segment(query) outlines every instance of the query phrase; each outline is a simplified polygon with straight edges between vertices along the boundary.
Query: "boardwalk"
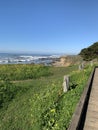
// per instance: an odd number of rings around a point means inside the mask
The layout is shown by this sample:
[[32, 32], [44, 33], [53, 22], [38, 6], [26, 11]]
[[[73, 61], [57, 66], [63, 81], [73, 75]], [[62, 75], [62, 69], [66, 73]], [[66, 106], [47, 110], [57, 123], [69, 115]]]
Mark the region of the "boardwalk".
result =
[[93, 81], [92, 86], [91, 94], [90, 95], [89, 102], [87, 110], [86, 119], [85, 120], [84, 129], [82, 130], [98, 130], [98, 68], [96, 68]]

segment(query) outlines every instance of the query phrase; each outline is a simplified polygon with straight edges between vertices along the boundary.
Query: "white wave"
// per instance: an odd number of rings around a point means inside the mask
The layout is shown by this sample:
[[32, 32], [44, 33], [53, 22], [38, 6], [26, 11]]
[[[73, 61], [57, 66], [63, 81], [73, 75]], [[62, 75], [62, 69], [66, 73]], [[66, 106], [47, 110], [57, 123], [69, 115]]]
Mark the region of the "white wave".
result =
[[52, 58], [60, 58], [62, 56], [58, 55], [52, 55], [48, 57]]
[[31, 60], [38, 60], [44, 58], [45, 59], [49, 57], [47, 56], [21, 56], [19, 57], [24, 59]]
[[4, 64], [2, 63], [7, 64], [8, 62], [8, 60], [0, 60], [0, 64]]
[[46, 63], [51, 63], [55, 58], [59, 58], [61, 56], [59, 55], [10, 55], [12, 56], [6, 55], [8, 56], [0, 56], [0, 64], [11, 64], [26, 63], [43, 63], [41, 62]]
[[25, 58], [33, 58], [33, 56], [28, 56], [24, 55], [26, 56], [20, 56], [18, 57]]

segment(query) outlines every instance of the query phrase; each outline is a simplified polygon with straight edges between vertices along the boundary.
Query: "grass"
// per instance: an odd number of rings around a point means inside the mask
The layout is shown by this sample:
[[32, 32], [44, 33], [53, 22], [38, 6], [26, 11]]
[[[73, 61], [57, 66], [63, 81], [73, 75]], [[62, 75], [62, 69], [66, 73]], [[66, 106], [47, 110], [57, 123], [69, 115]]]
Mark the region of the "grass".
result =
[[[18, 80], [18, 79], [14, 82], [12, 82], [12, 86], [14, 86], [14, 95], [12, 99], [4, 103], [0, 110], [0, 130], [60, 130], [67, 129], [73, 112], [74, 112], [77, 103], [83, 90], [84, 85], [86, 82], [88, 78], [91, 71], [91, 70], [92, 69], [87, 67], [84, 71], [78, 71], [78, 67], [76, 66], [71, 66], [69, 67], [50, 67], [48, 71], [48, 72], [52, 74], [47, 76], [44, 75], [39, 77], [35, 79], [35, 78], [29, 80], [28, 78], [25, 80]], [[69, 90], [65, 95], [62, 91], [62, 88], [63, 76], [69, 74], [71, 78], [70, 88], [70, 92]], [[75, 88], [72, 86], [76, 86]]]

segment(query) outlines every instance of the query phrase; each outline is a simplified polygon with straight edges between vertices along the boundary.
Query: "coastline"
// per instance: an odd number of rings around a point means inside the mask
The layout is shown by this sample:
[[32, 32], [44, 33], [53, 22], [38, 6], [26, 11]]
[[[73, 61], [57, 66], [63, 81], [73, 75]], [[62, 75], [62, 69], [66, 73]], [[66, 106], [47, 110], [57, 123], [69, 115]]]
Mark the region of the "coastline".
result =
[[66, 67], [71, 65], [78, 64], [82, 61], [81, 60], [80, 56], [76, 55], [63, 55], [55, 54], [57, 55], [51, 54], [52, 55], [42, 54], [28, 54], [30, 55], [26, 54], [17, 54], [3, 53], [4, 54], [0, 54], [0, 64], [36, 64], [34, 65], [39, 64], [41, 64], [47, 66], [62, 67]]
[[53, 63], [51, 62], [57, 61], [58, 61], [58, 60], [61, 55], [55, 54], [56, 55], [52, 54], [48, 55], [50, 54], [18, 54], [4, 53], [0, 53], [0, 64], [38, 64], [49, 65], [47, 64], [51, 65]]
[[52, 63], [53, 66], [58, 67], [67, 67], [73, 65], [75, 65], [81, 63], [82, 60], [80, 56], [76, 55], [64, 55], [66, 56], [61, 56], [58, 61], [54, 61], [54, 63]]

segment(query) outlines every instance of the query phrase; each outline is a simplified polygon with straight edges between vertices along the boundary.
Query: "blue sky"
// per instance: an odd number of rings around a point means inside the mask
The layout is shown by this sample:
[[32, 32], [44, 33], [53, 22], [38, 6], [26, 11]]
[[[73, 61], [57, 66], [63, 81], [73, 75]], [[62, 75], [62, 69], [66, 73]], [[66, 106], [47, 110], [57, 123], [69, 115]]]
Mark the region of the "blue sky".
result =
[[55, 53], [75, 53], [75, 54], [79, 53], [81, 49], [89, 46], [95, 42], [98, 41], [98, 0], [0, 0], [0, 52], [4, 51], [11, 52], [32, 52]]

